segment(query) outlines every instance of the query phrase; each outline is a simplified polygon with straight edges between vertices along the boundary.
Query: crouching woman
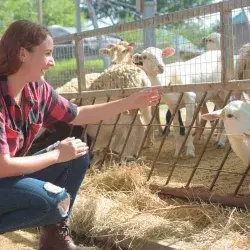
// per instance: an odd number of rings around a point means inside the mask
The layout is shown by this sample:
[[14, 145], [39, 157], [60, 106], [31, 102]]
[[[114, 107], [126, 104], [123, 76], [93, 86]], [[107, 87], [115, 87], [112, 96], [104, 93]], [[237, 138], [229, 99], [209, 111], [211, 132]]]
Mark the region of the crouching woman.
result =
[[159, 98], [158, 89], [151, 89], [138, 92], [126, 98], [108, 103], [78, 107], [59, 95], [44, 79], [44, 75], [47, 70], [55, 65], [53, 57], [53, 39], [47, 29], [35, 23], [25, 20], [20, 20], [11, 24], [2, 37], [0, 43], [0, 198], [0, 233], [31, 227], [41, 227], [41, 232], [38, 249], [43, 250], [48, 249], [61, 250], [84, 249], [88, 248], [75, 245], [70, 235], [68, 221], [77, 193], [82, 182], [89, 164], [88, 151], [87, 145], [79, 139], [67, 138], [49, 151], [30, 156], [25, 155], [42, 126], [52, 130], [54, 124], [59, 121], [76, 125], [81, 125], [95, 122], [113, 116], [126, 110], [156, 105]]

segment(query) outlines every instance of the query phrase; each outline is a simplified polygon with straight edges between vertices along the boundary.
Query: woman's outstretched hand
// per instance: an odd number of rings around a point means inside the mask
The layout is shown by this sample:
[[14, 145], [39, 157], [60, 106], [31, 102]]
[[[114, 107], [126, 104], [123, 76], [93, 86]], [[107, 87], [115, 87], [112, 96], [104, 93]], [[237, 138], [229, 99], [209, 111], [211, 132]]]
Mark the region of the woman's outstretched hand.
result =
[[141, 91], [135, 93], [126, 98], [129, 102], [130, 108], [128, 109], [132, 109], [143, 108], [149, 106], [156, 106], [160, 100], [159, 87], [155, 87], [153, 88], [145, 89]]

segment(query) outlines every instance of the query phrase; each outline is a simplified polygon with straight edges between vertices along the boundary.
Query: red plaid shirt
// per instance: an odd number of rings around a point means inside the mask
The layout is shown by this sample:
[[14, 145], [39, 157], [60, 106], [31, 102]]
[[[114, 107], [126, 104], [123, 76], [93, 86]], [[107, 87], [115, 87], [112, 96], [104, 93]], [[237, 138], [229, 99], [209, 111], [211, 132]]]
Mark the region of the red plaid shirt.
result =
[[50, 130], [53, 130], [53, 124], [58, 121], [62, 121], [69, 124], [77, 115], [77, 106], [71, 103], [66, 99], [61, 96], [47, 83], [28, 83], [23, 90], [23, 103], [24, 121], [22, 127], [22, 115], [20, 107], [16, 103], [15, 101], [9, 94], [8, 84], [6, 78], [1, 78], [0, 81], [0, 153], [5, 154], [9, 154], [12, 156], [22, 156], [27, 152], [39, 131], [42, 126]]

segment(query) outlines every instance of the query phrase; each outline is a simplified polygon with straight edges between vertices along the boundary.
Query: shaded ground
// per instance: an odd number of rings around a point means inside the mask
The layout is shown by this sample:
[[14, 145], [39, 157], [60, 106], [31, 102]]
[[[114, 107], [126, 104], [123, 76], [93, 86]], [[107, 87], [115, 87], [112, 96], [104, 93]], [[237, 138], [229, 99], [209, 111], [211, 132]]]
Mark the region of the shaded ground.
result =
[[[200, 185], [204, 187], [209, 188], [228, 149], [229, 143], [227, 142], [226, 147], [223, 149], [218, 148], [216, 142], [216, 135], [213, 135], [200, 162], [193, 178], [192, 179], [190, 186], [195, 185]], [[246, 168], [238, 157], [231, 151], [216, 182], [213, 190], [221, 194], [233, 194]], [[205, 130], [204, 134], [199, 142], [195, 146], [195, 150], [196, 158], [191, 158], [183, 157], [178, 161], [173, 173], [169, 186], [185, 186], [193, 170], [197, 163], [199, 156], [200, 156], [210, 130]], [[152, 180], [158, 184], [165, 184], [172, 169], [172, 165], [175, 160], [173, 157], [175, 150], [174, 151], [175, 144], [172, 131], [169, 137], [167, 137], [154, 169], [152, 176]], [[144, 151], [143, 154], [146, 158], [146, 159], [154, 161], [162, 139], [159, 138], [151, 149]], [[249, 187], [250, 181], [250, 177], [248, 174], [239, 193], [241, 195], [250, 195]], [[163, 125], [165, 122], [164, 118], [166, 113], [166, 106], [162, 106], [160, 114], [161, 114], [161, 121]], [[212, 103], [208, 103], [209, 112], [213, 110], [214, 106]], [[182, 109], [182, 115], [184, 121], [185, 119], [185, 109]], [[210, 126], [209, 121], [206, 126]], [[149, 167], [153, 164], [149, 162]]]
[[32, 229], [24, 231], [19, 230], [14, 232], [8, 233], [1, 235], [0, 236], [0, 240], [1, 244], [0, 249], [5, 250], [30, 250], [37, 249], [37, 243], [38, 235], [35, 229]]
[[[219, 149], [216, 144], [213, 137], [204, 154], [192, 179], [190, 186], [195, 185], [195, 186], [200, 185], [204, 187], [209, 188], [225, 155], [228, 148], [228, 143], [225, 149]], [[222, 194], [233, 194], [246, 168], [238, 157], [232, 151], [228, 157], [216, 183], [213, 190]], [[174, 156], [174, 140], [173, 136], [169, 136], [165, 142], [154, 169], [152, 176], [152, 180], [158, 184], [165, 184], [172, 169], [172, 165], [175, 160]], [[196, 157], [192, 158], [182, 157], [177, 163], [169, 184], [171, 186], [185, 186], [190, 177], [195, 165], [196, 165], [199, 157], [203, 148], [206, 137], [205, 137], [195, 146], [196, 150]], [[161, 141], [158, 139], [154, 147], [144, 152], [143, 155], [149, 160], [154, 161]], [[248, 186], [250, 182], [250, 177], [247, 176], [238, 194], [249, 195]], [[149, 167], [153, 164], [149, 162]]]

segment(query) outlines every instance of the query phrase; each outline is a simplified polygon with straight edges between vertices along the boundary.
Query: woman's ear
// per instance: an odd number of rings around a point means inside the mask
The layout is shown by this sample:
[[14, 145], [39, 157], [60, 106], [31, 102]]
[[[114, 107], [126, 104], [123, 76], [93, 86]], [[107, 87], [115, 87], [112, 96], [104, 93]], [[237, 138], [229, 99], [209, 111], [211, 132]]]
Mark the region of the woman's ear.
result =
[[27, 59], [27, 54], [28, 52], [25, 48], [21, 47], [20, 50], [19, 54], [19, 58], [21, 62], [25, 62]]

